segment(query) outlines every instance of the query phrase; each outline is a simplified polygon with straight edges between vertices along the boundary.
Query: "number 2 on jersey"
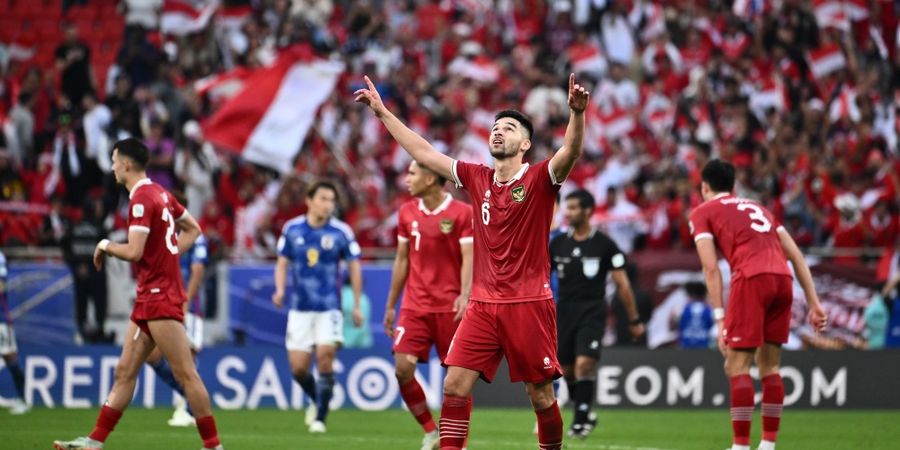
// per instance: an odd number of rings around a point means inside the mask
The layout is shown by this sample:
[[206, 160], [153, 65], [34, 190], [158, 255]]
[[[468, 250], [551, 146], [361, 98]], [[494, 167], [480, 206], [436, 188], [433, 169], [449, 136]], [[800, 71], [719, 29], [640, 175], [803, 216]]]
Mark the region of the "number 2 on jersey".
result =
[[770, 221], [765, 216], [764, 212], [756, 205], [749, 203], [741, 203], [736, 208], [741, 211], [751, 210], [749, 216], [752, 221], [750, 226], [754, 230], [761, 233], [765, 233], [771, 230], [772, 226]]
[[168, 208], [163, 207], [162, 220], [168, 224], [165, 239], [166, 246], [170, 252], [177, 255], [179, 253], [178, 249], [177, 242], [174, 237], [175, 235], [175, 223], [174, 218], [170, 212]]

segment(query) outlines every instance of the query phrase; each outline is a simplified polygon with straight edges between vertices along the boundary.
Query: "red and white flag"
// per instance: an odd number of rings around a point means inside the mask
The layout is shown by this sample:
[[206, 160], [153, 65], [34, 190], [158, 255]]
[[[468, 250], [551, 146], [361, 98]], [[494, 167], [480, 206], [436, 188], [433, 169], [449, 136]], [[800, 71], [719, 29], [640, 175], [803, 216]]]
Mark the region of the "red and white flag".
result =
[[844, 7], [845, 13], [849, 20], [854, 21], [861, 21], [867, 19], [870, 14], [868, 2], [867, 0], [844, 0]]
[[585, 42], [587, 43], [574, 45], [568, 49], [568, 55], [572, 65], [572, 69], [576, 74], [588, 73], [592, 73], [596, 74], [605, 73], [607, 69], [607, 62], [603, 55], [599, 45], [593, 42]]
[[182, 36], [200, 31], [207, 27], [212, 16], [218, 7], [218, 0], [211, 0], [201, 3], [192, 2], [188, 0], [165, 0], [160, 18], [160, 31], [164, 34]]
[[206, 95], [214, 103], [231, 98], [243, 89], [248, 78], [255, 73], [255, 70], [243, 66], [239, 66], [227, 72], [212, 75], [202, 78], [194, 82], [194, 88], [199, 95]]
[[813, 6], [815, 17], [819, 27], [823, 28], [830, 27], [842, 30], [849, 30], [849, 22], [845, 8], [844, 2], [840, 0], [813, 0]]
[[831, 44], [809, 52], [808, 56], [810, 71], [816, 79], [821, 78], [833, 72], [844, 68], [847, 64], [846, 58], [837, 44]]
[[248, 1], [242, 0], [233, 0], [222, 5], [217, 14], [217, 23], [224, 28], [229, 29], [239, 29], [247, 18], [252, 14], [252, 7]]
[[622, 109], [616, 109], [607, 114], [601, 114], [599, 118], [602, 128], [604, 136], [608, 139], [615, 139], [629, 134], [635, 130], [637, 124], [635, 119], [629, 111]]
[[344, 67], [342, 63], [314, 58], [309, 48], [301, 46], [288, 49], [273, 66], [256, 70], [246, 80], [244, 89], [229, 100], [204, 124], [204, 136], [217, 147], [238, 153], [246, 160], [286, 173], [293, 169], [292, 163], [302, 144], [321, 104], [330, 96]]

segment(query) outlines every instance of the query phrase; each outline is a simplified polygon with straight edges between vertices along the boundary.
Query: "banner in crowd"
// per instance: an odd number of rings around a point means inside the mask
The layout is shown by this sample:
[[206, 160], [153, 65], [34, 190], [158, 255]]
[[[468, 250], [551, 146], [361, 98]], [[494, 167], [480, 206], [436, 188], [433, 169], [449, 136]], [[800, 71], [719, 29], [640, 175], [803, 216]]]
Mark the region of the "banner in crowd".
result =
[[[727, 407], [728, 383], [722, 369], [722, 357], [714, 350], [634, 350], [610, 349], [604, 351], [603, 362], [597, 373], [598, 386], [595, 401], [603, 407]], [[785, 381], [785, 405], [791, 407], [840, 408], [900, 408], [900, 358], [889, 352], [840, 352], [803, 351], [785, 353], [781, 374]], [[199, 355], [198, 368], [216, 409], [252, 409], [263, 408], [300, 409], [309, 403], [299, 386], [292, 380], [285, 350], [277, 346], [220, 347], [205, 350]], [[112, 346], [94, 347], [29, 346], [21, 348], [21, 364], [26, 374], [26, 400], [34, 405], [58, 408], [86, 408], [101, 405], [111, 387], [120, 349]], [[367, 350], [342, 350], [336, 362], [336, 383], [333, 409], [351, 408], [374, 411], [400, 407], [401, 403], [388, 342]], [[477, 383], [474, 396], [479, 407], [529, 406], [521, 384], [510, 384], [504, 363], [493, 384]], [[173, 394], [146, 365], [139, 377], [133, 405], [137, 407], [164, 407], [172, 404]], [[418, 366], [417, 376], [433, 409], [440, 407], [444, 370], [435, 358]], [[0, 406], [8, 403], [14, 392], [11, 381], [0, 362]], [[560, 399], [568, 398], [564, 383], [560, 388]]]

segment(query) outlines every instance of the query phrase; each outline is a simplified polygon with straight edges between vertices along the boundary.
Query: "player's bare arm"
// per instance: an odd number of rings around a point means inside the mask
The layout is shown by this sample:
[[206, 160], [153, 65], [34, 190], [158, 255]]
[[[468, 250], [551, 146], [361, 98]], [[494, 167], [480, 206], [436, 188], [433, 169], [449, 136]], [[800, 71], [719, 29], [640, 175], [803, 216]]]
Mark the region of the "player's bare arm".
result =
[[724, 356], [726, 352], [725, 340], [722, 334], [724, 332], [723, 287], [723, 283], [721, 273], [718, 267], [717, 255], [714, 242], [711, 238], [701, 238], [696, 241], [696, 247], [701, 263], [709, 297], [709, 302], [713, 309], [719, 332], [718, 347]]
[[189, 309], [190, 301], [196, 297], [199, 292], [200, 287], [205, 271], [204, 263], [196, 262], [191, 264], [190, 269], [190, 275], [186, 289], [187, 293], [187, 301], [184, 302], [184, 311], [187, 313]]
[[401, 121], [384, 105], [380, 96], [370, 78], [365, 76], [366, 89], [361, 89], [354, 92], [356, 102], [366, 104], [383, 123], [392, 136], [412, 157], [418, 163], [428, 168], [446, 179], [453, 179], [452, 172], [453, 159], [437, 151], [429, 142], [409, 128]]
[[117, 243], [104, 239], [99, 242], [95, 248], [93, 259], [94, 265], [98, 271], [102, 268], [104, 254], [109, 255], [128, 262], [138, 262], [142, 257], [149, 233], [138, 230], [129, 230], [127, 243]]
[[352, 313], [352, 319], [355, 327], [360, 327], [363, 325], [364, 319], [361, 308], [362, 282], [363, 284], [361, 265], [359, 259], [348, 262], [349, 275], [354, 301], [354, 305]]
[[779, 227], [777, 231], [784, 253], [793, 266], [796, 277], [804, 292], [809, 309], [809, 321], [816, 332], [824, 331], [827, 325], [827, 315], [822, 307], [816, 292], [811, 273], [803, 255], [790, 235], [784, 228]]
[[620, 297], [627, 312], [629, 323], [629, 330], [635, 340], [645, 333], [645, 327], [640, 321], [640, 317], [637, 309], [635, 297], [625, 270], [623, 269], [612, 270], [612, 278], [616, 286]]
[[563, 145], [555, 154], [550, 161], [550, 166], [553, 171], [555, 180], [562, 182], [568, 176], [582, 152], [585, 123], [584, 112], [590, 100], [590, 92], [575, 82], [575, 73], [569, 75], [568, 90], [568, 104], [570, 108], [570, 114]]
[[457, 321], [461, 320], [467, 306], [471, 291], [472, 276], [473, 258], [474, 245], [471, 243], [465, 243], [460, 246], [461, 250], [462, 260], [460, 271], [460, 277], [461, 281], [460, 290], [460, 294], [454, 302], [453, 310], [456, 314], [454, 319]]
[[385, 314], [383, 321], [384, 328], [387, 335], [392, 338], [394, 333], [394, 325], [396, 317], [396, 306], [399, 296], [405, 285], [408, 276], [409, 266], [409, 245], [408, 241], [398, 241], [397, 250], [392, 271], [390, 287], [386, 303]]
[[275, 306], [279, 308], [283, 307], [283, 301], [286, 282], [287, 270], [290, 263], [289, 259], [280, 255], [276, 262], [274, 273], [275, 291], [272, 297], [272, 301]]
[[179, 254], [184, 254], [190, 249], [201, 234], [201, 229], [197, 221], [185, 210], [184, 214], [175, 221], [179, 231], [177, 239]]

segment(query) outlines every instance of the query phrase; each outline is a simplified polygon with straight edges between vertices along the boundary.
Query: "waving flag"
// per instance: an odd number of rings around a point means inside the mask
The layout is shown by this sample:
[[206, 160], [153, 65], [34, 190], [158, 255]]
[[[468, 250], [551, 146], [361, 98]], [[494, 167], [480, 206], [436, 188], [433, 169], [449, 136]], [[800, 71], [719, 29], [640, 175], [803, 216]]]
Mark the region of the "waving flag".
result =
[[160, 30], [163, 34], [178, 35], [185, 35], [197, 32], [203, 30], [209, 23], [210, 19], [215, 12], [218, 6], [218, 0], [210, 0], [202, 4], [196, 4], [187, 0], [165, 0], [160, 19]]
[[338, 78], [344, 69], [342, 63], [314, 58], [309, 47], [299, 46], [286, 51], [273, 66], [257, 70], [247, 77], [242, 90], [224, 103], [220, 109], [204, 124], [204, 136], [216, 146], [222, 149], [238, 153], [247, 160], [286, 173], [292, 169], [292, 163], [302, 144], [321, 104], [332, 93]]

